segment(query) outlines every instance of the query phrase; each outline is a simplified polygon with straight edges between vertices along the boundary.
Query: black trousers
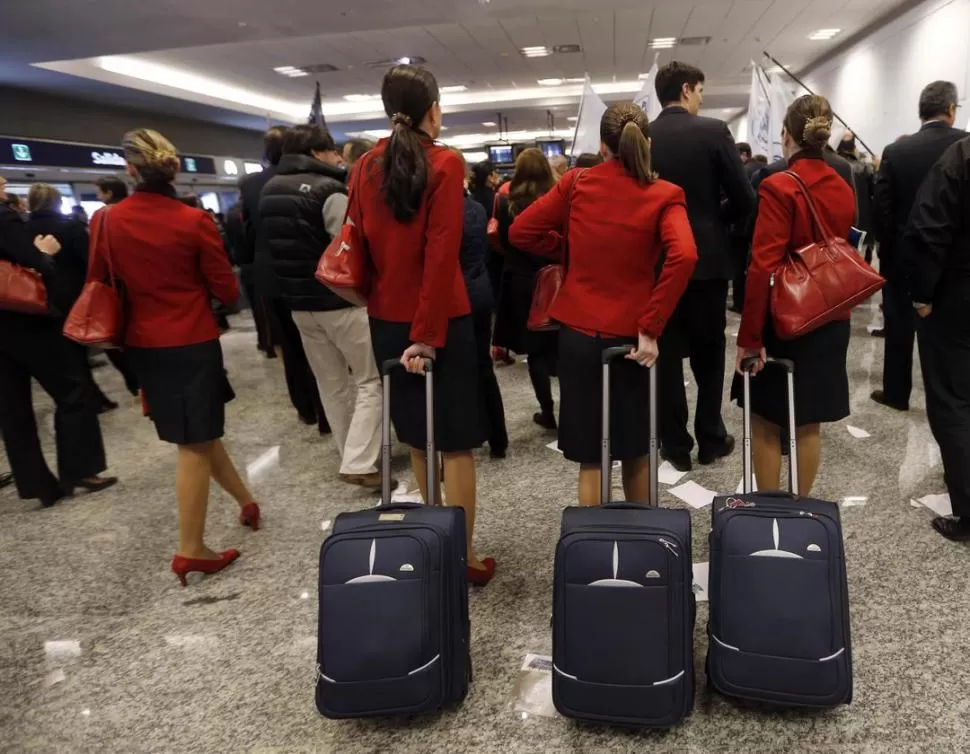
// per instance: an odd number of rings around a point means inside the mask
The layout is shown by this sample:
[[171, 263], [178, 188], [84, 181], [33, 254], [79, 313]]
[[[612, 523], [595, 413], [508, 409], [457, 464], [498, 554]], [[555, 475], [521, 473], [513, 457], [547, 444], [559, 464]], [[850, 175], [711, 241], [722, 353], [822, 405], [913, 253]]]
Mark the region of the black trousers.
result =
[[725, 371], [727, 280], [691, 280], [659, 342], [658, 375], [658, 422], [662, 447], [671, 455], [688, 455], [694, 447], [694, 440], [688, 432], [688, 408], [684, 380], [683, 359], [688, 357], [698, 392], [694, 429], [700, 451], [719, 449], [723, 444], [727, 433], [721, 416]]
[[970, 517], [970, 333], [965, 326], [962, 332], [945, 327], [935, 312], [927, 318], [919, 321], [919, 350], [926, 395], [927, 415], [932, 432], [940, 448], [946, 480], [954, 516]]
[[250, 280], [243, 279], [241, 284], [246, 298], [249, 303], [257, 332], [257, 348], [268, 355], [273, 351], [273, 341], [266, 318], [263, 302], [257, 296], [254, 283]]
[[890, 402], [908, 406], [912, 388], [913, 354], [917, 316], [913, 308], [913, 301], [896, 272], [887, 272], [883, 293], [885, 329], [883, 382], [884, 395]]
[[[0, 311], [0, 428], [20, 498], [55, 498], [59, 493], [58, 477], [63, 486], [100, 474], [107, 467], [98, 416], [98, 403], [85, 360], [87, 355], [61, 335], [61, 321]], [[54, 422], [59, 477], [52, 475], [43, 455], [32, 403], [31, 383], [33, 377], [55, 402]]]
[[126, 388], [132, 396], [138, 396], [139, 384], [136, 376], [129, 366], [125, 355], [122, 350], [110, 349], [104, 352], [106, 356], [111, 363], [122, 376], [125, 382]]
[[503, 400], [494, 369], [491, 352], [492, 312], [488, 308], [473, 313], [473, 318], [476, 346], [476, 354], [481, 398], [484, 402], [485, 413], [489, 427], [488, 442], [491, 449], [506, 450], [509, 443]]
[[273, 334], [273, 341], [282, 351], [285, 377], [291, 402], [303, 421], [308, 424], [317, 423], [320, 433], [325, 434], [331, 431], [319, 395], [317, 383], [305, 353], [301, 336], [293, 320], [291, 311], [281, 299], [264, 299], [265, 311], [269, 325]]
[[738, 312], [743, 309], [745, 295], [749, 248], [748, 239], [733, 238], [731, 242], [731, 252], [734, 269], [734, 276], [732, 282], [732, 308]]

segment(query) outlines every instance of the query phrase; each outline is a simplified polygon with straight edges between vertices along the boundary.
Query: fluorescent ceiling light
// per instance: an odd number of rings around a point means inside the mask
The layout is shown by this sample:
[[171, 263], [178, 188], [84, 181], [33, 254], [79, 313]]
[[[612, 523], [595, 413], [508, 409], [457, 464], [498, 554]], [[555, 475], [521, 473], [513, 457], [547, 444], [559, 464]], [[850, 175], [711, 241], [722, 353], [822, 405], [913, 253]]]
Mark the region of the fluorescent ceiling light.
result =
[[578, 117], [576, 116], [569, 116], [568, 118], [567, 116], [567, 121], [571, 122], [575, 122], [578, 121]]
[[550, 48], [543, 46], [529, 46], [521, 48], [521, 54], [527, 57], [533, 58], [550, 56], [553, 52]]
[[477, 163], [486, 161], [488, 158], [487, 152], [481, 151], [467, 151], [463, 153], [467, 163]]
[[281, 67], [276, 67], [273, 69], [274, 71], [282, 74], [286, 74], [297, 69], [291, 66], [283, 66]]
[[487, 127], [496, 127], [497, 125], [498, 124], [492, 121], [487, 121], [482, 123], [482, 126]]
[[[559, 129], [552, 132], [546, 129], [528, 131], [524, 130], [508, 132], [505, 136], [505, 140], [509, 142], [525, 142], [550, 138], [573, 139], [573, 129]], [[460, 148], [471, 148], [480, 146], [495, 139], [494, 134], [486, 133], [478, 134], [464, 134], [440, 140], [447, 145]]]
[[348, 95], [344, 95], [343, 99], [350, 102], [368, 102], [381, 99], [381, 95], [377, 94], [352, 94]]
[[831, 29], [820, 29], [812, 33], [808, 38], [814, 41], [823, 41], [832, 39], [840, 33], [842, 29], [829, 28]]
[[558, 86], [562, 85], [566, 81], [562, 78], [544, 78], [537, 80], [537, 84], [541, 86]]
[[675, 47], [678, 40], [674, 37], [662, 37], [660, 38], [654, 38], [650, 43], [650, 47], [654, 49], [669, 49]]
[[276, 72], [291, 78], [307, 76], [310, 75], [305, 70], [291, 66], [283, 66], [281, 67], [276, 67], [272, 70]]
[[447, 86], [439, 87], [439, 92], [444, 94], [453, 93], [463, 92], [467, 90], [467, 85], [453, 85]]

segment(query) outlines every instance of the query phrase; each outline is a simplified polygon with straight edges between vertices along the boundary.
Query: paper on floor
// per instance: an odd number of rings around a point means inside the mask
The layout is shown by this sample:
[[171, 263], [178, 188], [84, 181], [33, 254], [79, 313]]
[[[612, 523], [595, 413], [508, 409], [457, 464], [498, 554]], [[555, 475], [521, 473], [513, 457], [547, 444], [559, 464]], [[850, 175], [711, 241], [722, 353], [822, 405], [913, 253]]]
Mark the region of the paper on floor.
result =
[[332, 521], [328, 519], [321, 522], [321, 529], [322, 531], [326, 531], [330, 530], [332, 523]]
[[668, 461], [664, 461], [660, 466], [658, 470], [658, 481], [663, 484], [668, 485], [675, 485], [689, 472], [683, 472], [679, 471]]
[[863, 439], [871, 437], [870, 433], [860, 428], [851, 425], [847, 425], [847, 429], [850, 434], [855, 438], [859, 439]]
[[841, 503], [843, 508], [865, 506], [868, 499], [866, 496], [850, 496], [842, 499]]
[[693, 579], [692, 590], [695, 596], [696, 601], [701, 602], [705, 602], [709, 601], [708, 587], [709, 581], [709, 562], [696, 562], [692, 564], [693, 574]]
[[256, 483], [273, 470], [279, 468], [280, 464], [280, 446], [274, 446], [263, 453], [246, 466], [247, 478], [250, 483]]
[[944, 493], [942, 494], [931, 494], [911, 501], [914, 506], [920, 505], [931, 510], [939, 516], [948, 516], [952, 515], [952, 507], [949, 494]]
[[[408, 485], [404, 482], [399, 482], [397, 488], [392, 492], [391, 499], [391, 503], [422, 503], [423, 501], [420, 491], [408, 492]], [[384, 503], [380, 498], [374, 507], [378, 507]]]
[[524, 721], [531, 715], [547, 717], [556, 717], [557, 713], [552, 700], [552, 657], [527, 654], [519, 673], [514, 689], [514, 709]]
[[698, 509], [711, 505], [716, 493], [705, 488], [693, 481], [689, 481], [679, 486], [668, 489], [669, 493], [682, 500], [692, 507]]
[[[735, 494], [743, 494], [744, 490], [743, 489], [744, 482], [743, 477], [739, 482]], [[752, 479], [752, 492], [756, 492], [758, 491], [756, 479]]]
[[884, 325], [881, 323], [872, 323], [866, 326], [867, 331], [871, 336], [875, 332], [884, 328]]
[[559, 448], [558, 444], [558, 440], [556, 440], [546, 445], [546, 447], [558, 453], [562, 454], [562, 452]]

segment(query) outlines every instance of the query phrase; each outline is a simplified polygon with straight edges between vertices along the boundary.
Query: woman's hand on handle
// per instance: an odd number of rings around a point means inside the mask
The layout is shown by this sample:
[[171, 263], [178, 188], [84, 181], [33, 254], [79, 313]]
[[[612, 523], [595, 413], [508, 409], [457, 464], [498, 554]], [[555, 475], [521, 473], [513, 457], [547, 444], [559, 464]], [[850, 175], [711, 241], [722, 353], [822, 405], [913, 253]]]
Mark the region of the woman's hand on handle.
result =
[[754, 357], [759, 360], [751, 367], [750, 374], [753, 376], [758, 374], [765, 366], [767, 359], [765, 348], [755, 349], [738, 346], [736, 360], [736, 371], [739, 375], [743, 375], [742, 363], [745, 359]]
[[641, 332], [638, 339], [638, 344], [625, 358], [636, 361], [637, 363], [646, 368], [652, 367], [658, 358], [659, 350], [657, 340], [652, 338]]
[[401, 358], [401, 362], [408, 372], [416, 374], [424, 374], [424, 360], [429, 359], [434, 360], [436, 351], [434, 347], [429, 346], [422, 344], [411, 344], [404, 352]]

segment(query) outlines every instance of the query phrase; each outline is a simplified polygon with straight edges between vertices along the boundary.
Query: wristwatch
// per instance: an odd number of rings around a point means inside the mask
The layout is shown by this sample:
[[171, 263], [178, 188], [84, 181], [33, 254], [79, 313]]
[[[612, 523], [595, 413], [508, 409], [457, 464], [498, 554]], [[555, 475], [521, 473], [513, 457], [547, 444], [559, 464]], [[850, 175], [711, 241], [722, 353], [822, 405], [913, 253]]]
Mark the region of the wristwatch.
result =
[[931, 305], [931, 304], [919, 302], [914, 301], [913, 304], [913, 308], [918, 310]]

